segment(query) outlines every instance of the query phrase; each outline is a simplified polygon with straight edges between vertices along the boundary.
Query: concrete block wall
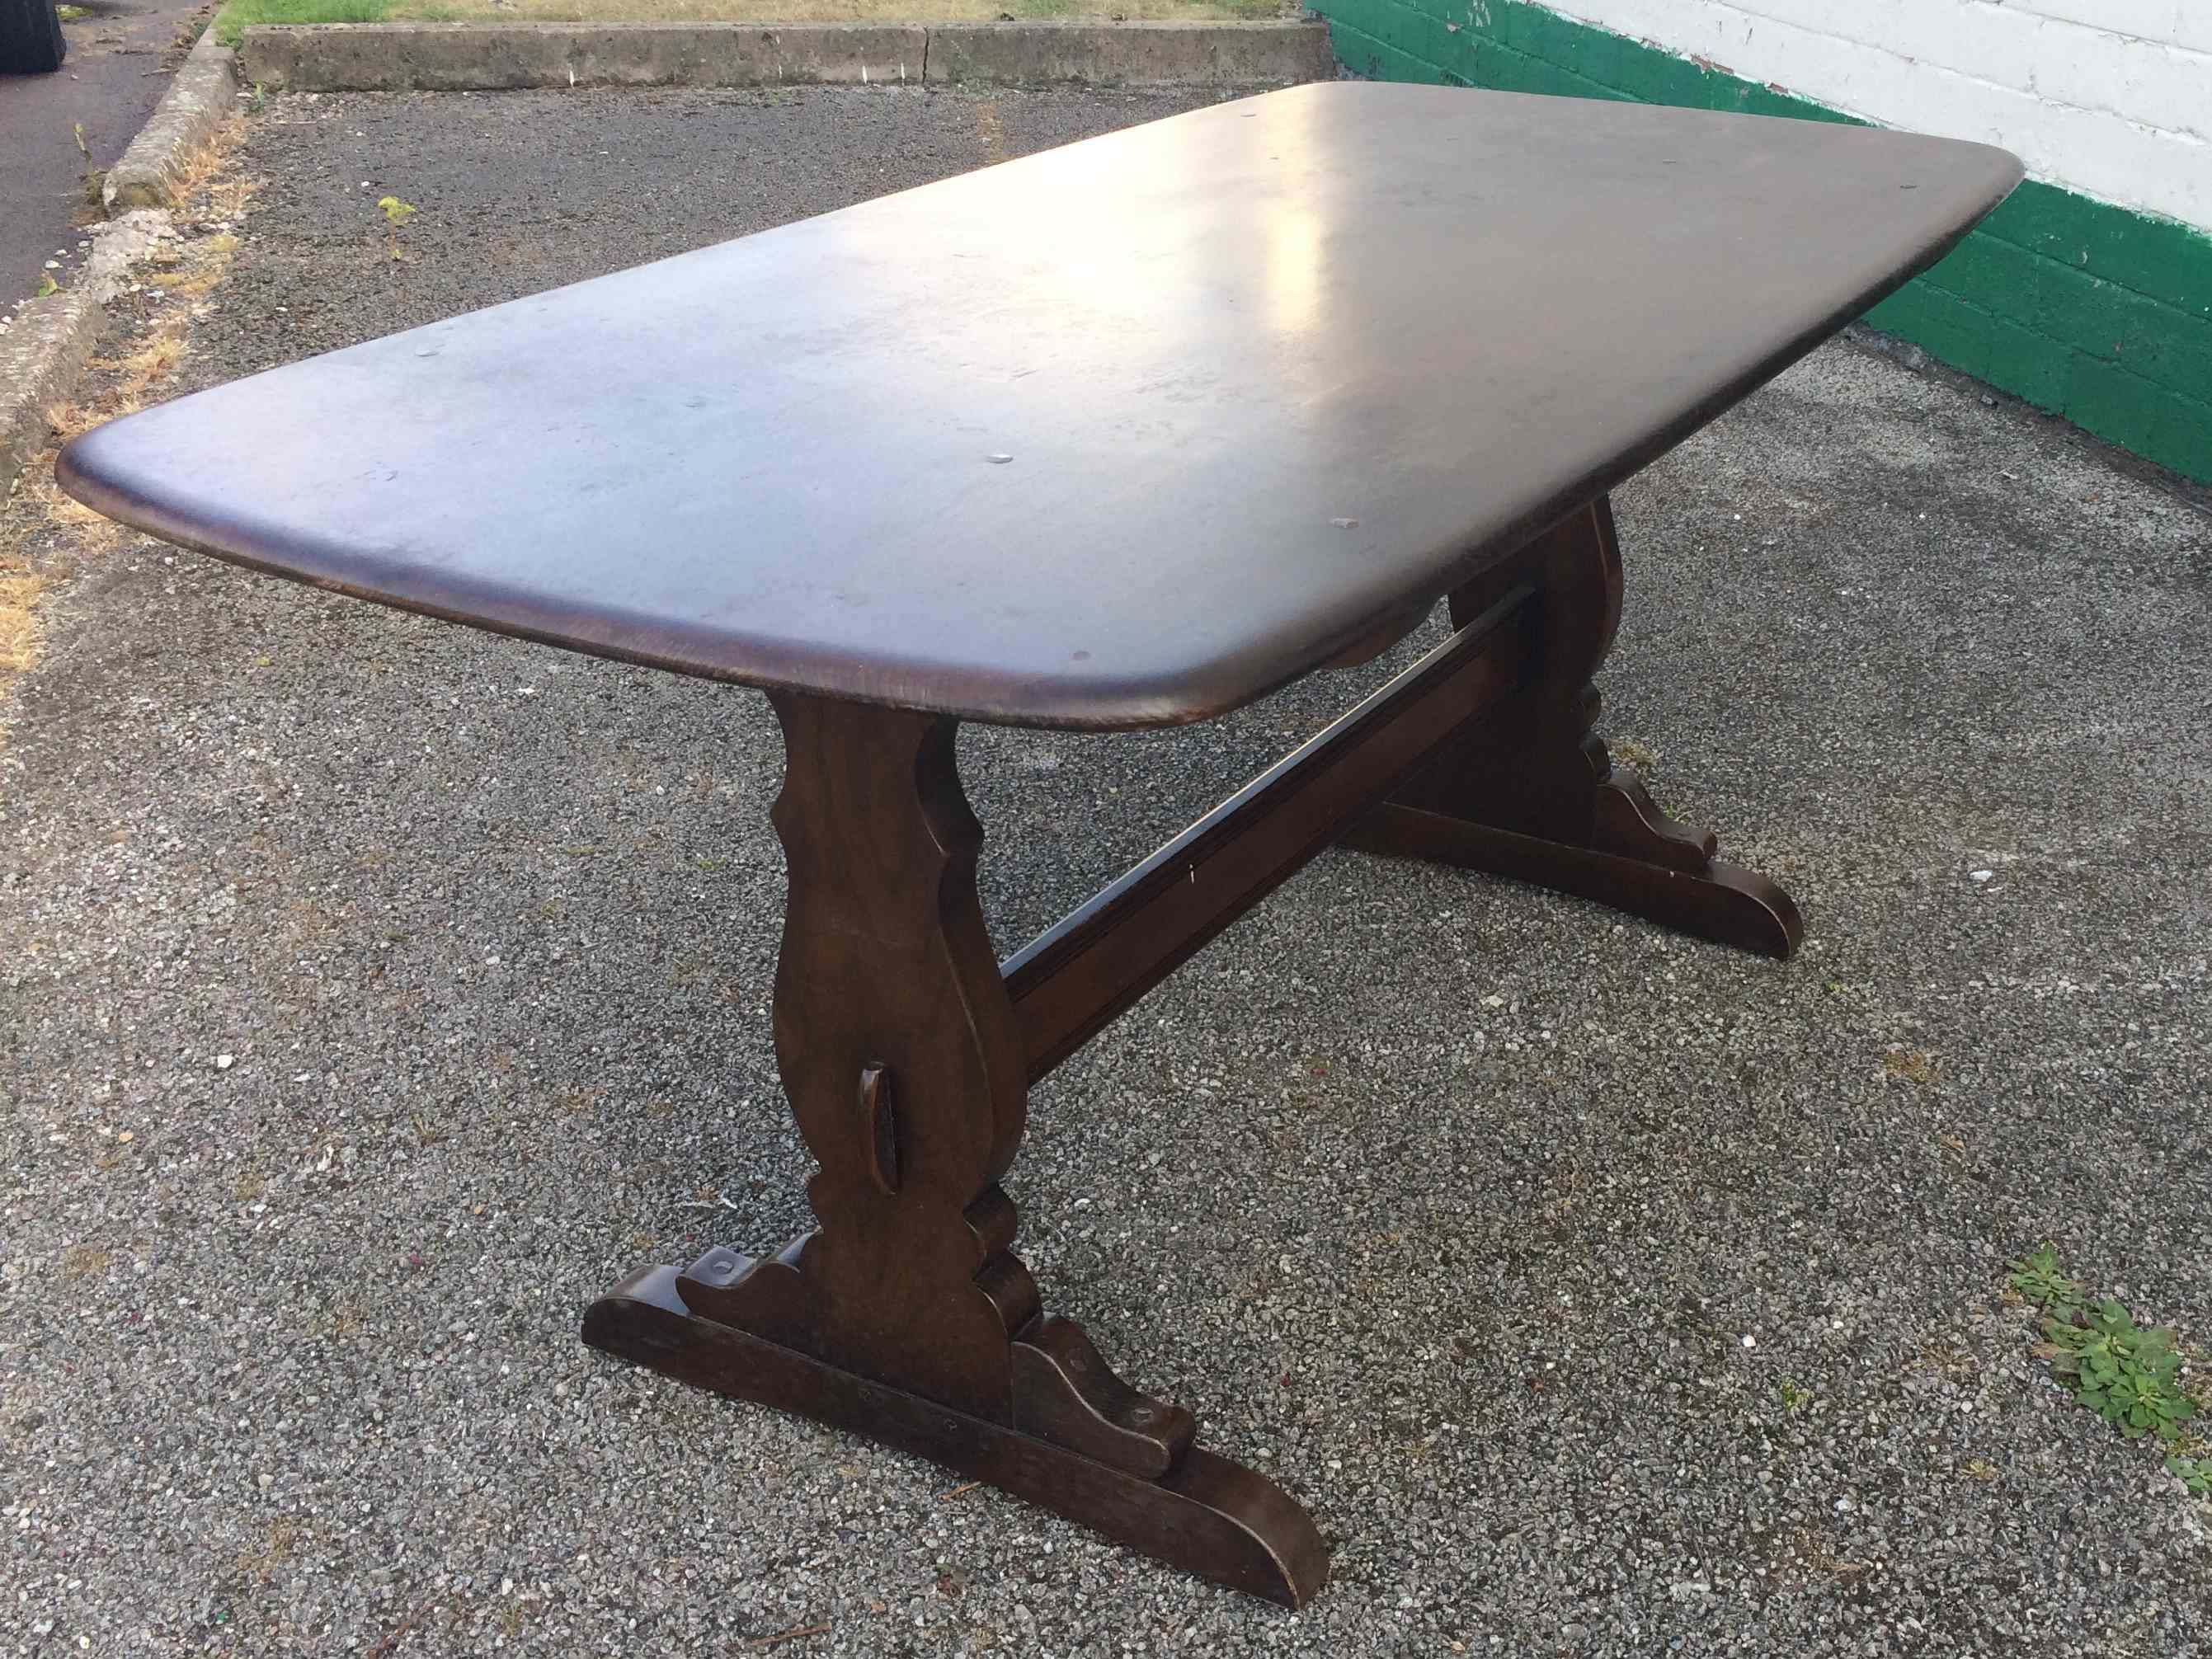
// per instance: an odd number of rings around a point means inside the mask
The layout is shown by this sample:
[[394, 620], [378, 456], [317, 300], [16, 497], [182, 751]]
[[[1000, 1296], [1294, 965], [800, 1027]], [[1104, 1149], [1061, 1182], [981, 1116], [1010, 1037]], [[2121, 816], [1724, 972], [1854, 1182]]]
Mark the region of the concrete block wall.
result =
[[1579, 15], [1520, 0], [1316, 0], [1330, 23], [1340, 60], [1355, 74], [1580, 96], [1630, 99], [1805, 118], [1869, 121], [1998, 143], [2023, 156], [2032, 178], [1946, 261], [1869, 314], [1869, 322], [1916, 343], [1936, 356], [2196, 481], [2212, 483], [2212, 0], [1565, 0]]
[[1560, 15], [1711, 63], [1748, 80], [1778, 84], [1846, 114], [1887, 125], [1996, 143], [2021, 155], [2033, 176], [2108, 202], [2212, 230], [2212, 4], [2198, 0], [1565, 0]]

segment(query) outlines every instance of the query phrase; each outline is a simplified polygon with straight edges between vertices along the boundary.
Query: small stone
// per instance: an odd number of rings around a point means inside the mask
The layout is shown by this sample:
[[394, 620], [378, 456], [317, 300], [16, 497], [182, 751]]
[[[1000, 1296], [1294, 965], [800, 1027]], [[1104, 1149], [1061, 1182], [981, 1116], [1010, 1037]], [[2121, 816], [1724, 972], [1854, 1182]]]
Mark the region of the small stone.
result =
[[218, 1070], [228, 1071], [235, 1062], [235, 1054], [226, 1053], [216, 1055], [214, 1063]]
[[989, 463], [994, 465], [1005, 465], [1012, 462], [1014, 458], [1010, 453], [992, 453], [984, 457]]
[[1980, 869], [1971, 872], [1971, 879], [1977, 884], [1986, 883], [1993, 878], [1994, 871], [1988, 869]]

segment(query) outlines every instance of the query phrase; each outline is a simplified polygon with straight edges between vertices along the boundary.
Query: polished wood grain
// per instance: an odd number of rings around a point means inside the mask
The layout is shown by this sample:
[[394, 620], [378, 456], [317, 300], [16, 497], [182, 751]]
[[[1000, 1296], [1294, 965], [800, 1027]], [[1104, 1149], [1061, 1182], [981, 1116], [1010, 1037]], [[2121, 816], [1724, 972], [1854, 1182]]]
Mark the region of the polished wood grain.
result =
[[1352, 653], [1650, 460], [1943, 253], [2021, 175], [2002, 150], [1870, 128], [1437, 87], [1334, 82], [1224, 103], [292, 365], [136, 414], [76, 440], [58, 465], [63, 487], [108, 514], [237, 562], [428, 614], [688, 673], [1022, 725], [1118, 728], [1207, 719]]

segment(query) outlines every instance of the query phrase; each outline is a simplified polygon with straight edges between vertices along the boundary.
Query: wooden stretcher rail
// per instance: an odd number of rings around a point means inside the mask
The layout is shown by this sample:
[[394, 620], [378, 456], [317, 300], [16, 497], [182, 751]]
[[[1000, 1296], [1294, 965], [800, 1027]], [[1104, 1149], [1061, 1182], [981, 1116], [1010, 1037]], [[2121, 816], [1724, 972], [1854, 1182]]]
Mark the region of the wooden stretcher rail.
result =
[[1528, 621], [1533, 589], [1521, 583], [1418, 662], [1255, 779], [1000, 965], [1023, 1033], [1032, 1085], [1181, 964], [1329, 845], [1350, 823], [1380, 803], [1406, 773], [1489, 702], [1519, 685], [1532, 660]]

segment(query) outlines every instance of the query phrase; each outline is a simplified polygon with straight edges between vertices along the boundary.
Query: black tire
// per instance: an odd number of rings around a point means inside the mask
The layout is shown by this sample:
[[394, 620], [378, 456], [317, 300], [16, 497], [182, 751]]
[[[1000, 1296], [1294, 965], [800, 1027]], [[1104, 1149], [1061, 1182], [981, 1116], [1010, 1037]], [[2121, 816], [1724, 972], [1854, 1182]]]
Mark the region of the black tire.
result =
[[66, 44], [55, 0], [0, 0], [0, 73], [41, 73], [58, 70], [65, 56]]

